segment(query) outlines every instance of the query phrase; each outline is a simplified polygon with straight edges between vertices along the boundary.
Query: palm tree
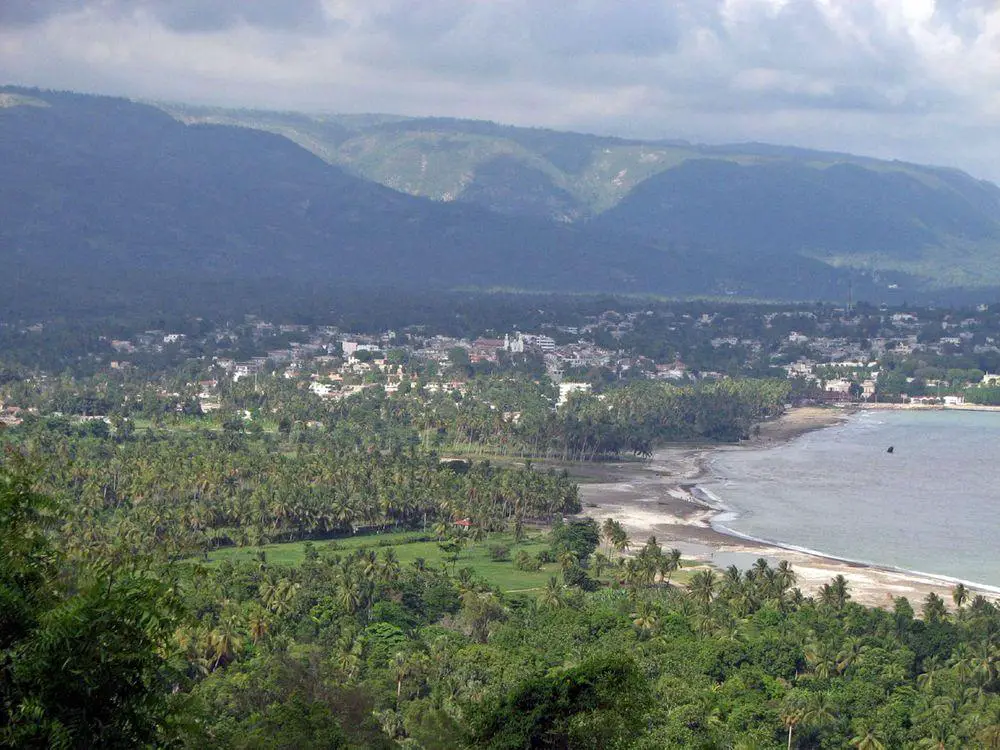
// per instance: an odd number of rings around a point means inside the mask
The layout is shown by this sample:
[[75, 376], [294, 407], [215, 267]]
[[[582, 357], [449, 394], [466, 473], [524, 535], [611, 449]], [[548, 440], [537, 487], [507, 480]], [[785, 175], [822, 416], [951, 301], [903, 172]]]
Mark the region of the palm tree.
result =
[[619, 563], [622, 571], [622, 582], [635, 593], [635, 589], [642, 577], [642, 571], [638, 561], [634, 558], [622, 558]]
[[396, 700], [398, 704], [401, 694], [402, 684], [405, 679], [414, 675], [419, 671], [425, 659], [424, 655], [419, 653], [413, 654], [407, 654], [403, 652], [397, 652], [392, 658], [391, 665], [397, 684]]
[[786, 559], [779, 562], [776, 571], [779, 585], [784, 589], [791, 588], [796, 582], [796, 576], [790, 563]]
[[567, 571], [570, 568], [578, 564], [578, 557], [572, 550], [565, 550], [559, 554], [558, 561], [563, 572]]
[[758, 577], [763, 577], [766, 571], [770, 570], [769, 564], [765, 557], [760, 557], [754, 562], [753, 569]]
[[211, 668], [212, 672], [225, 662], [230, 661], [242, 645], [238, 630], [238, 624], [236, 615], [232, 615], [220, 622], [218, 627], [211, 632], [209, 640], [213, 661]]
[[383, 551], [383, 558], [380, 570], [380, 576], [382, 581], [389, 583], [396, 581], [399, 575], [400, 567], [398, 557], [394, 549], [391, 547]]
[[612, 540], [612, 545], [619, 555], [623, 554], [630, 546], [630, 541], [627, 534], [619, 524], [616, 528], [615, 534]]
[[886, 746], [882, 740], [883, 738], [879, 731], [870, 725], [860, 731], [850, 740], [850, 744], [859, 750], [885, 750]]
[[805, 711], [805, 704], [801, 696], [793, 692], [787, 695], [781, 705], [779, 712], [783, 725], [787, 730], [787, 749], [791, 750], [792, 746], [794, 729], [802, 722]]
[[609, 548], [613, 546], [618, 529], [620, 529], [620, 524], [613, 519], [609, 517], [606, 518], [601, 527], [601, 533]]
[[842, 610], [850, 598], [848, 590], [848, 583], [844, 575], [838, 574], [833, 580], [831, 585], [834, 591], [835, 597], [835, 605], [837, 610]]
[[952, 597], [957, 609], [961, 611], [964, 605], [970, 599], [970, 593], [968, 589], [964, 584], [960, 582], [952, 589]]
[[811, 694], [806, 704], [805, 710], [802, 717], [803, 724], [815, 727], [821, 727], [834, 721], [836, 717], [836, 709], [828, 694], [823, 692]]
[[597, 552], [594, 557], [593, 568], [596, 577], [600, 578], [605, 569], [612, 563], [602, 552]]
[[544, 589], [542, 595], [542, 604], [546, 607], [554, 609], [562, 607], [565, 603], [564, 596], [564, 587], [555, 576], [551, 576]]
[[648, 636], [658, 626], [658, 615], [656, 610], [652, 603], [648, 600], [644, 600], [640, 602], [636, 612], [632, 613], [633, 623], [641, 635]]
[[738, 567], [734, 564], [729, 566], [724, 572], [721, 579], [721, 595], [727, 599], [733, 599], [737, 597], [743, 589], [743, 576]]
[[678, 548], [673, 548], [660, 559], [660, 570], [661, 576], [665, 576], [665, 581], [669, 586], [672, 573], [680, 569], [681, 565], [681, 552]]
[[861, 642], [856, 638], [848, 638], [836, 658], [836, 667], [838, 674], [845, 674], [854, 664], [862, 650]]
[[715, 593], [716, 583], [716, 574], [712, 569], [707, 569], [696, 572], [691, 578], [687, 586], [690, 596], [699, 604], [706, 609], [711, 602]]
[[270, 631], [270, 619], [267, 611], [255, 604], [248, 618], [248, 628], [252, 641], [255, 646], [267, 636]]
[[824, 605], [838, 611], [842, 610], [850, 596], [847, 589], [847, 582], [843, 575], [838, 574], [831, 582], [822, 586], [820, 590], [820, 602]]
[[337, 644], [338, 648], [335, 661], [338, 667], [347, 677], [352, 678], [358, 671], [360, 667], [363, 648], [359, 640], [355, 639], [353, 634], [347, 633], [341, 637]]
[[947, 616], [947, 610], [943, 599], [934, 592], [930, 592], [925, 599], [922, 609], [922, 612], [925, 622], [937, 622], [945, 620]]
[[989, 750], [1000, 750], [1000, 706], [994, 704], [993, 708], [985, 715], [981, 714], [976, 716], [974, 720], [974, 725], [976, 728], [976, 738], [982, 743], [984, 748], [989, 748]]
[[916, 680], [918, 687], [929, 693], [933, 692], [934, 684], [940, 671], [941, 665], [939, 657], [935, 656], [928, 659], [924, 662], [924, 672], [917, 676]]
[[814, 642], [805, 646], [804, 653], [807, 663], [815, 676], [822, 679], [826, 679], [836, 672], [836, 655], [831, 645], [824, 642]]

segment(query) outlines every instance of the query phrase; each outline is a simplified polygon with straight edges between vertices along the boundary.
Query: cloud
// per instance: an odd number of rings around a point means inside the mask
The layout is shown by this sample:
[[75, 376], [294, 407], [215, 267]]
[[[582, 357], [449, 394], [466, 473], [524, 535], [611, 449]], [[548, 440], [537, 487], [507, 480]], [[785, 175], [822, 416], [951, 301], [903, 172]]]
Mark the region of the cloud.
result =
[[181, 32], [221, 31], [243, 24], [270, 29], [315, 30], [326, 22], [322, 0], [12, 0], [0, 6], [0, 26], [29, 26], [39, 24], [56, 17], [77, 14], [98, 14], [113, 19], [148, 14], [168, 28]]
[[962, 166], [987, 177], [1000, 178], [1000, 135], [993, 134], [1000, 107], [1000, 8], [991, 0], [477, 0], [36, 0], [0, 3], [0, 66], [16, 83], [232, 105], [358, 112], [371, 111], [458, 116], [656, 138], [680, 137], [712, 141], [764, 140]]

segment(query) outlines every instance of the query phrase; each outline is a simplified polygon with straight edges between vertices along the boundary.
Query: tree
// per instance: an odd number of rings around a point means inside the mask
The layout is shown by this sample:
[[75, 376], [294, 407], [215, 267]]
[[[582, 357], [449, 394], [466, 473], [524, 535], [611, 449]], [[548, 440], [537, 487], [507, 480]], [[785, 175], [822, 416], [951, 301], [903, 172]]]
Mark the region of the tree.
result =
[[715, 572], [711, 569], [698, 571], [692, 575], [687, 587], [689, 594], [696, 603], [705, 608], [710, 604], [715, 594], [715, 590], [717, 581]]
[[578, 666], [532, 675], [488, 702], [467, 705], [467, 714], [470, 718], [469, 745], [487, 750], [502, 750], [517, 748], [601, 748], [630, 747], [642, 734], [645, 724], [644, 717], [652, 704], [649, 686], [640, 669], [628, 656], [608, 655], [589, 659]]
[[541, 599], [542, 605], [548, 608], [555, 609], [562, 607], [565, 603], [564, 596], [564, 588], [555, 576], [551, 576], [548, 581], [542, 593]]
[[631, 615], [633, 624], [642, 636], [646, 637], [655, 630], [659, 622], [657, 610], [649, 600], [643, 600], [640, 603], [636, 612]]
[[74, 570], [66, 566], [44, 533], [56, 505], [33, 489], [28, 468], [14, 459], [0, 469], [0, 583], [0, 743], [16, 746], [114, 747], [158, 744], [171, 710], [162, 682], [180, 679], [169, 666], [170, 641], [181, 614], [173, 588], [149, 571], [126, 571], [114, 577], [101, 562]]
[[489, 592], [482, 593], [469, 590], [462, 596], [462, 616], [471, 633], [472, 638], [480, 643], [485, 643], [489, 635], [489, 628], [491, 623], [501, 620], [505, 617], [505, 611], [501, 603], [493, 593]]
[[680, 569], [681, 565], [681, 551], [676, 548], [672, 548], [669, 552], [662, 557], [660, 561], [660, 572], [661, 576], [665, 576], [665, 581], [669, 586], [672, 573]]
[[850, 744], [859, 750], [885, 750], [884, 738], [878, 730], [870, 725], [860, 729], [851, 740]]
[[843, 609], [850, 597], [846, 578], [839, 573], [831, 582], [822, 586], [820, 590], [820, 601], [826, 606], [838, 611]]
[[961, 610], [970, 597], [970, 593], [968, 589], [964, 584], [960, 582], [952, 589], [952, 597], [957, 609]]
[[947, 618], [947, 610], [943, 599], [934, 592], [930, 592], [925, 599], [922, 609], [923, 618], [927, 623], [941, 622]]
[[805, 700], [801, 694], [793, 692], [787, 695], [780, 706], [779, 713], [783, 725], [787, 731], [787, 749], [792, 750], [793, 734], [796, 728], [802, 721], [806, 711], [806, 707]]

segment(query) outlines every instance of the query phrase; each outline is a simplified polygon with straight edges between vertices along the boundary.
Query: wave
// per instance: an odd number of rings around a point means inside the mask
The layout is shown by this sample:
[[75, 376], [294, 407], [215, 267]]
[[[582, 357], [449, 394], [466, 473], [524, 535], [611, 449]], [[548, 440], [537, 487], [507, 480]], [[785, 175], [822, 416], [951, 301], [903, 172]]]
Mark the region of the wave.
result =
[[714, 493], [701, 486], [697, 486], [691, 489], [713, 499], [712, 507], [720, 512], [710, 520], [710, 527], [719, 533], [750, 542], [779, 548], [829, 560], [875, 569], [893, 572], [926, 579], [930, 581], [953, 585], [962, 584], [974, 589], [1000, 595], [1000, 587], [980, 582], [947, 575], [916, 570], [872, 561], [846, 557], [790, 543], [758, 537], [735, 530], [725, 524], [740, 517], [740, 513], [728, 506]]

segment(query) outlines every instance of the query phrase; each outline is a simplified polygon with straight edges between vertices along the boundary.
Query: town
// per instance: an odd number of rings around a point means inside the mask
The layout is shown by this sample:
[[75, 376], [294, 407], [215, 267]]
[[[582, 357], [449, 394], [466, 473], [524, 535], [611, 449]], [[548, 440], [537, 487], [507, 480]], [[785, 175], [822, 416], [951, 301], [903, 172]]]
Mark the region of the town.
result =
[[285, 323], [248, 316], [240, 322], [209, 326], [199, 317], [181, 323], [183, 330], [146, 328], [129, 333], [88, 329], [78, 349], [86, 352], [50, 371], [22, 354], [45, 349], [46, 341], [66, 339], [59, 323], [0, 324], [4, 376], [0, 384], [0, 424], [17, 425], [28, 414], [53, 414], [85, 420], [132, 414], [159, 420], [171, 415], [197, 416], [238, 413], [249, 421], [264, 416], [235, 404], [233, 386], [278, 378], [320, 407], [374, 390], [385, 394], [446, 394], [459, 399], [468, 393], [470, 379], [520, 377], [549, 385], [552, 409], [562, 405], [577, 392], [599, 392], [618, 383], [647, 379], [682, 385], [744, 377], [787, 378], [796, 403], [867, 403], [956, 406], [1000, 404], [1000, 311], [986, 306], [965, 310], [851, 306], [759, 306], [700, 302], [639, 304], [633, 301], [592, 315], [575, 314], [562, 321], [551, 315], [533, 330], [486, 328], [464, 336], [449, 335], [423, 323], [379, 331], [344, 330], [338, 326]]

